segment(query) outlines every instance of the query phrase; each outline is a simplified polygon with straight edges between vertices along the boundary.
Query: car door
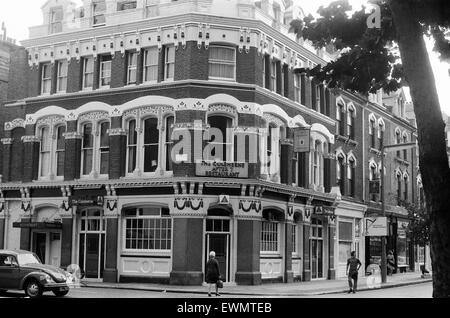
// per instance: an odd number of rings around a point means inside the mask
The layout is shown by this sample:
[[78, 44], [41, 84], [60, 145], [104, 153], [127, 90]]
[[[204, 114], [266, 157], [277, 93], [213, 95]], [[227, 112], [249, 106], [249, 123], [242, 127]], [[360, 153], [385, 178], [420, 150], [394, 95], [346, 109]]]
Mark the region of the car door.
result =
[[20, 285], [20, 270], [19, 266], [15, 256], [6, 254], [2, 254], [0, 257], [0, 288], [8, 290], [9, 289], [19, 289]]

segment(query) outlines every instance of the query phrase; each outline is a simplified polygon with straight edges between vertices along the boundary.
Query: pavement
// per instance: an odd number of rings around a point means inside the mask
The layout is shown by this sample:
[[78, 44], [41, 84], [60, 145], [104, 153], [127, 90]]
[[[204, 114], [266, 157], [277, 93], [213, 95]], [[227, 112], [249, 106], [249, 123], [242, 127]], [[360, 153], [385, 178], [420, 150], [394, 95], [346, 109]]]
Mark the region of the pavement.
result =
[[[349, 290], [347, 278], [340, 278], [335, 280], [317, 280], [308, 282], [304, 282], [265, 284], [255, 286], [239, 285], [232, 283], [224, 283], [224, 288], [219, 290], [222, 296], [231, 295], [256, 296], [269, 297], [299, 297], [346, 293]], [[198, 286], [184, 286], [138, 283], [107, 283], [83, 280], [81, 284], [84, 287], [93, 288], [116, 289], [174, 293], [198, 294], [203, 295], [208, 293], [208, 285]], [[421, 273], [414, 272], [412, 273], [406, 273], [396, 274], [387, 277], [387, 282], [382, 285], [380, 277], [360, 277], [358, 281], [358, 291], [374, 290], [420, 284], [432, 281], [431, 275], [424, 278], [421, 277]]]

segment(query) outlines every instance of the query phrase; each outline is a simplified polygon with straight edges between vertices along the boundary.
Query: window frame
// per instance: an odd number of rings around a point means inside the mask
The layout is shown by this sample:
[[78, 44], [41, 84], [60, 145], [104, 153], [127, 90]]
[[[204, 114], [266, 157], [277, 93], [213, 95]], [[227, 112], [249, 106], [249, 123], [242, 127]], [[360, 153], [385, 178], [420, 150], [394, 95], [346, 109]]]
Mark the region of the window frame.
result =
[[[66, 93], [67, 89], [68, 75], [68, 64], [69, 64], [67, 60], [61, 60], [57, 62], [57, 83], [56, 87], [57, 93]], [[66, 66], [65, 67], [65, 74], [61, 74], [62, 65]], [[64, 87], [66, 88], [62, 89], [60, 88], [62, 83], [64, 83]]]
[[[42, 125], [44, 126], [39, 127], [39, 137], [40, 141], [39, 150], [39, 164], [38, 179], [42, 180], [49, 179], [52, 172], [51, 166], [52, 166], [52, 139], [52, 131], [51, 127], [47, 125]], [[44, 150], [44, 130], [48, 130], [47, 137], [47, 149]], [[45, 170], [43, 168], [43, 156], [46, 155], [47, 159]], [[47, 175], [43, 175], [43, 171], [47, 171]]]
[[[98, 76], [99, 80], [98, 85], [99, 89], [109, 89], [111, 85], [112, 77], [112, 57], [109, 53], [105, 55], [100, 55], [99, 58], [100, 59], [99, 63]], [[107, 83], [108, 84], [103, 85], [103, 80], [106, 80], [104, 79], [109, 79]], [[107, 65], [109, 65], [109, 70], [103, 68]], [[104, 61], [103, 58], [108, 58], [109, 60]]]
[[[280, 254], [280, 247], [281, 243], [280, 222], [273, 220], [263, 220], [261, 225], [260, 240], [260, 253], [263, 257], [263, 255], [272, 255], [276, 254], [276, 255]], [[276, 245], [276, 250], [272, 247]], [[265, 227], [270, 227], [266, 230]], [[269, 237], [270, 239], [264, 240]], [[270, 245], [272, 248], [269, 248]]]
[[[212, 52], [212, 49], [218, 48], [221, 49], [228, 50], [233, 52], [233, 62], [226, 60], [224, 60], [212, 59], [210, 54], [208, 59], [209, 71], [208, 77], [210, 80], [231, 81], [236, 81], [237, 75], [237, 55], [236, 48], [231, 46], [219, 45], [210, 45], [209, 51]], [[212, 76], [211, 73], [211, 64], [218, 65], [222, 65], [233, 66], [233, 76], [232, 78], [216, 76]]]
[[[173, 45], [168, 45], [164, 47], [164, 76], [164, 81], [167, 82], [174, 81], [175, 77], [175, 69], [176, 53], [175, 46]], [[171, 51], [173, 51], [173, 61], [169, 60]], [[172, 76], [170, 78], [169, 74], [170, 75]]]
[[[122, 218], [122, 224], [123, 228], [122, 237], [124, 238], [122, 244], [122, 249], [124, 253], [137, 253], [160, 254], [168, 254], [172, 253], [173, 247], [173, 229], [174, 223], [169, 210], [169, 215], [163, 215], [163, 211], [164, 209], [168, 210], [168, 208], [159, 206], [150, 206], [145, 205], [145, 206], [134, 207], [130, 207], [124, 210]], [[140, 245], [138, 244], [139, 237], [128, 239], [127, 232], [129, 229], [127, 224], [129, 220], [133, 221], [134, 220], [152, 220], [159, 221], [158, 223], [159, 227], [151, 228], [146, 228], [142, 227], [142, 234], [148, 233], [152, 232], [153, 234], [160, 233], [159, 241], [163, 241], [161, 234], [163, 231], [162, 221], [167, 221], [165, 222], [169, 225], [163, 229], [166, 231], [166, 236], [164, 239], [166, 242], [166, 246], [170, 245], [170, 249], [154, 249], [143, 249], [135, 248], [135, 249], [127, 247], [128, 240], [136, 239], [136, 246]], [[139, 210], [146, 208], [160, 209], [160, 213], [159, 216], [153, 215], [139, 215]], [[128, 210], [133, 210], [136, 209], [136, 216], [128, 216], [124, 213]], [[155, 236], [154, 241], [158, 240]], [[153, 228], [153, 231], [148, 230]], [[168, 231], [171, 234], [167, 235]], [[133, 228], [130, 230], [133, 231]], [[150, 239], [149, 244], [150, 246]]]
[[[131, 175], [134, 174], [138, 167], [138, 147], [139, 134], [138, 133], [138, 122], [136, 118], [131, 118], [126, 121], [127, 135], [127, 140], [126, 161], [126, 167], [127, 175]], [[134, 165], [133, 163], [134, 169], [130, 173], [130, 149], [134, 147]], [[136, 143], [132, 144], [130, 142], [130, 136], [132, 132]], [[134, 127], [135, 125], [133, 132], [131, 131], [130, 124], [132, 122], [134, 122]]]
[[[136, 85], [138, 82], [138, 63], [139, 59], [138, 56], [138, 52], [132, 51], [128, 51], [127, 54], [127, 79], [126, 84], [129, 86]], [[131, 81], [131, 75], [134, 71], [134, 81]], [[134, 58], [135, 60], [135, 64], [130, 64], [133, 63]]]
[[[157, 83], [158, 81], [159, 62], [159, 51], [157, 47], [148, 47], [150, 48], [145, 48], [143, 54], [143, 76], [142, 81], [144, 84], [149, 83]], [[154, 69], [152, 68], [156, 68], [156, 74], [155, 79], [149, 80], [147, 80], [149, 72], [149, 69]], [[156, 55], [156, 62], [152, 64], [147, 63], [149, 59], [148, 57], [150, 53], [155, 53]]]
[[[90, 57], [83, 57], [83, 71], [82, 86], [82, 90], [88, 91], [93, 90], [94, 86], [95, 63], [95, 60], [93, 56], [88, 56]], [[88, 71], [87, 69], [89, 65], [88, 65], [91, 61], [92, 63], [92, 71]], [[91, 86], [87, 86], [88, 83], [87, 78], [91, 82]]]
[[[52, 72], [51, 63], [42, 63], [41, 66], [41, 95], [50, 95], [52, 91]], [[46, 76], [46, 70], [48, 70], [48, 74]], [[48, 87], [48, 91], [46, 90]]]
[[[107, 4], [105, 0], [94, 0], [96, 1], [92, 1], [91, 7], [92, 11], [92, 26], [95, 27], [102, 26], [106, 24], [106, 23]], [[103, 3], [104, 5], [104, 9], [100, 11], [96, 11], [96, 5], [100, 4]], [[100, 22], [96, 22], [96, 19], [100, 17], [102, 17], [101, 21]]]

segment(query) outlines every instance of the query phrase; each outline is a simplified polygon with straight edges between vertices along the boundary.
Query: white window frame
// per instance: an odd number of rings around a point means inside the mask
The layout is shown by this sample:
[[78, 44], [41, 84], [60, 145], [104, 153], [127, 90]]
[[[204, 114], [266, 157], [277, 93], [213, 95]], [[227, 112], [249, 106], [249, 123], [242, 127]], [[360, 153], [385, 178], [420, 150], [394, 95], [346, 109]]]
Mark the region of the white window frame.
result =
[[52, 164], [54, 170], [54, 174], [57, 180], [58, 179], [63, 179], [64, 177], [64, 171], [65, 163], [63, 166], [63, 171], [62, 175], [58, 175], [58, 158], [60, 153], [64, 153], [64, 157], [65, 155], [65, 145], [64, 148], [58, 149], [58, 132], [59, 128], [64, 127], [64, 132], [61, 138], [65, 141], [64, 133], [68, 132], [67, 131], [67, 127], [64, 125], [58, 125], [54, 127], [55, 131], [54, 136], [55, 134], [55, 136], [53, 144], [54, 144], [54, 164]]
[[[175, 56], [176, 54], [175, 47], [172, 45], [168, 46], [163, 47], [165, 51], [164, 60], [164, 81], [174, 81], [175, 75]], [[173, 60], [169, 60], [170, 55], [169, 53], [172, 49], [173, 51]], [[168, 74], [171, 69], [170, 73], [172, 74]]]
[[270, 63], [270, 79], [271, 85], [270, 87], [271, 91], [276, 92], [277, 92], [278, 89], [277, 84], [278, 80], [277, 71], [277, 60], [273, 59], [272, 59]]
[[[260, 242], [260, 255], [271, 255], [280, 253], [281, 237], [280, 228], [280, 223], [276, 221], [271, 221], [263, 220], [261, 225]], [[273, 248], [265, 248], [269, 246], [275, 244], [276, 246], [276, 250], [273, 250]], [[271, 237], [271, 240], [264, 241], [264, 239], [267, 235]], [[269, 229], [265, 229], [265, 226], [271, 227]], [[268, 233], [265, 237], [263, 233]], [[272, 240], [276, 237], [276, 241]]]
[[[92, 56], [90, 57], [84, 57], [83, 60], [83, 70], [82, 89], [85, 90], [93, 90], [94, 80], [95, 65], [95, 61], [93, 57]], [[92, 64], [92, 71], [87, 71], [87, 67], [89, 62], [93, 63]], [[87, 77], [91, 78], [91, 82], [92, 84], [91, 86], [87, 86], [87, 82], [86, 79]]]
[[[51, 94], [52, 84], [52, 76], [51, 63], [45, 63], [41, 64], [41, 95], [49, 95]], [[45, 72], [48, 68], [49, 77], [45, 77]], [[49, 84], [48, 88], [48, 92], [46, 89], [48, 87], [44, 84]]]
[[[135, 85], [137, 84], [138, 76], [137, 71], [138, 67], [138, 53], [133, 51], [130, 51], [126, 54], [128, 54], [127, 61], [127, 85]], [[134, 71], [134, 81], [131, 81], [131, 75]], [[135, 59], [135, 64], [132, 64], [134, 57]]]
[[[58, 137], [58, 131], [59, 127], [66, 127], [62, 124], [58, 124], [53, 126], [43, 125], [37, 127], [38, 135], [40, 139], [39, 157], [38, 180], [64, 180], [64, 170], [62, 175], [58, 176], [57, 172], [58, 166], [58, 152], [65, 152], [65, 148], [59, 151], [57, 147]], [[45, 152], [48, 156], [48, 161], [47, 165], [48, 175], [42, 175], [42, 159], [44, 151], [42, 149], [42, 129], [48, 129], [49, 136], [49, 141], [48, 148]]]
[[[96, 0], [92, 2], [92, 24], [94, 27], [101, 26], [106, 24], [106, 18], [107, 4], [105, 0]], [[95, 6], [99, 3], [104, 3], [105, 9], [97, 12]], [[97, 17], [103, 17], [104, 21], [103, 21], [96, 23], [96, 21], [95, 21]]]
[[[109, 154], [111, 149], [110, 147], [109, 140], [109, 135], [108, 131], [110, 130], [111, 126], [111, 125], [110, 121], [103, 120], [98, 123], [98, 132], [95, 134], [98, 139], [97, 147], [95, 149], [97, 152], [97, 157], [98, 159], [96, 165], [96, 172], [97, 170], [101, 177], [107, 177], [109, 174]], [[106, 137], [104, 137], [108, 139], [108, 147], [102, 147], [101, 146], [101, 132], [102, 126], [103, 124], [107, 124], [110, 126], [105, 130]], [[106, 154], [108, 155], [108, 167], [107, 169], [108, 173], [103, 173], [102, 175], [101, 171], [102, 157], [105, 153]], [[106, 148], [109, 150], [105, 151]], [[95, 146], [95, 142], [94, 140], [94, 144]]]
[[301, 96], [302, 92], [301, 87], [301, 74], [294, 74], [294, 99], [297, 103], [301, 104]]
[[[50, 179], [50, 177], [52, 173], [52, 168], [51, 170], [52, 164], [52, 130], [50, 126], [45, 125], [39, 127], [39, 137], [40, 141], [39, 156], [39, 170], [38, 175], [40, 180]], [[47, 156], [47, 164], [46, 169], [49, 173], [47, 175], [43, 175], [43, 159], [44, 155]], [[44, 130], [48, 130], [48, 144], [45, 146], [49, 147], [44, 150], [45, 143], [44, 145], [43, 134]]]
[[315, 101], [316, 111], [320, 113], [321, 111], [321, 98], [322, 100], [320, 84], [316, 84], [315, 87], [315, 94], [316, 99]]
[[[92, 175], [95, 171], [95, 141], [96, 137], [95, 134], [96, 128], [96, 124], [92, 122], [87, 121], [80, 124], [80, 132], [82, 137], [81, 142], [81, 160], [80, 174], [82, 178], [86, 178]], [[84, 147], [84, 131], [86, 125], [90, 125], [92, 126], [91, 130], [92, 146], [90, 147]], [[84, 167], [85, 161], [85, 157], [84, 152], [89, 150], [93, 152], [92, 153], [91, 171], [87, 171], [85, 174]]]
[[[230, 121], [229, 122], [230, 126], [228, 127], [227, 128], [226, 140], [222, 140], [222, 142], [209, 142], [208, 140], [208, 145], [216, 145], [216, 147], [219, 145], [225, 145], [226, 147], [226, 153], [223, 154], [225, 158], [224, 158], [223, 162], [233, 162], [235, 161], [234, 154], [234, 135], [232, 127], [234, 127], [235, 121], [235, 119], [229, 116], [224, 115], [219, 113], [215, 114], [216, 113], [210, 113], [212, 114], [208, 114], [207, 121], [209, 126], [209, 118], [212, 117], [221, 117], [225, 118]], [[221, 161], [216, 157], [214, 161]], [[212, 160], [212, 158], [207, 158], [207, 160]]]
[[[138, 155], [139, 149], [138, 145], [139, 143], [138, 122], [136, 118], [131, 118], [126, 121], [127, 136], [127, 140], [126, 161], [126, 173], [127, 175], [131, 175], [135, 173], [138, 168]], [[130, 149], [134, 147], [135, 153], [135, 159], [134, 167], [133, 171], [130, 172]], [[135, 144], [130, 144], [130, 133], [132, 133], [130, 130], [130, 122], [131, 122], [134, 121], [135, 123], [135, 128], [133, 133], [135, 133]]]
[[[57, 62], [57, 92], [60, 93], [65, 93], [67, 90], [68, 70], [68, 61], [66, 60], [62, 60]], [[65, 89], [61, 89], [61, 84], [64, 83], [64, 85]], [[65, 73], [62, 73], [63, 68], [65, 71]], [[64, 68], [62, 67], [63, 65], [64, 67]]]
[[[173, 219], [169, 216], [162, 216], [162, 211], [163, 207], [159, 207], [157, 206], [153, 207], [149, 206], [143, 206], [141, 207], [136, 207], [136, 212], [137, 212], [135, 217], [127, 216], [124, 215], [123, 218], [122, 229], [123, 227], [122, 238], [123, 236], [122, 248], [125, 253], [140, 253], [163, 254], [170, 254], [173, 249], [173, 226], [174, 224]], [[167, 227], [166, 230], [170, 230], [170, 237], [165, 236], [167, 237], [164, 239], [170, 243], [170, 249], [133, 249], [127, 248], [127, 220], [156, 220], [160, 221], [159, 225], [161, 225], [161, 221], [166, 220], [170, 223], [170, 227]], [[141, 208], [151, 208], [160, 209], [160, 216], [139, 216], [137, 211]], [[160, 234], [161, 232], [161, 226], [159, 228]]]
[[[143, 83], [156, 83], [158, 80], [158, 74], [159, 62], [158, 64], [159, 58], [159, 52], [157, 47], [149, 47], [151, 48], [146, 48], [143, 53]], [[150, 69], [151, 68], [156, 68], [156, 78], [151, 80], [147, 80], [148, 74], [148, 69]], [[151, 64], [148, 62], [148, 58], [149, 54], [156, 54], [156, 62], [155, 64]]]
[[[100, 56], [100, 61], [99, 74], [99, 80], [98, 87], [101, 89], [106, 89], [110, 88], [110, 86], [112, 78], [112, 56], [110, 55], [102, 55], [104, 56]], [[108, 84], [104, 85], [102, 85], [103, 80], [109, 78], [109, 80]], [[111, 60], [104, 61], [103, 59], [106, 57], [111, 58]], [[109, 66], [109, 71], [108, 69], [104, 69], [108, 64]]]
[[168, 152], [169, 149], [174, 146], [174, 142], [171, 137], [172, 136], [168, 136], [168, 132], [171, 131], [173, 132], [173, 127], [168, 127], [168, 122], [169, 118], [173, 118], [173, 125], [175, 122], [175, 116], [173, 115], [168, 115], [164, 117], [164, 127], [162, 139], [164, 145], [163, 150], [162, 156], [163, 158], [162, 167], [164, 167], [164, 171], [169, 173], [173, 172], [173, 168], [174, 162], [172, 162], [172, 170], [168, 170], [167, 167], [169, 162], [167, 161], [172, 160], [171, 156]]
[[215, 76], [211, 76], [211, 74], [209, 74], [209, 79], [227, 81], [236, 81], [237, 58], [236, 49], [236, 48], [228, 46], [217, 45], [214, 45], [210, 46], [210, 51], [212, 48], [216, 48], [228, 50], [233, 52], [233, 62], [231, 62], [227, 60], [216, 60], [209, 57], [209, 65], [211, 68], [211, 64], [217, 64], [222, 65], [233, 66], [233, 78]]
[[294, 224], [290, 224], [292, 232], [291, 234], [292, 248], [292, 256], [296, 256], [295, 257], [299, 256], [299, 248], [298, 244], [299, 232], [298, 234], [299, 227], [297, 223], [292, 223]]

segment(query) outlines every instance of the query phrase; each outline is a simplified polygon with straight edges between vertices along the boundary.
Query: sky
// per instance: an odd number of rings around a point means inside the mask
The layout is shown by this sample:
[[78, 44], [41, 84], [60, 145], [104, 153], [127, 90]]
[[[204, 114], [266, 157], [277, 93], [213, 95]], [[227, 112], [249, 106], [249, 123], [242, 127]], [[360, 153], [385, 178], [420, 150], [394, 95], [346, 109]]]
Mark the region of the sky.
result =
[[[1, 0], [0, 13], [0, 23], [5, 21], [8, 36], [15, 39], [20, 42], [20, 41], [28, 38], [28, 27], [43, 24], [43, 18], [40, 8], [47, 0]], [[429, 48], [430, 58], [436, 81], [437, 88], [441, 106], [441, 108], [450, 116], [450, 78], [449, 73], [450, 65], [446, 63], [441, 63], [436, 53], [432, 52], [432, 41], [426, 44]], [[329, 4], [332, 0], [293, 0], [302, 6], [306, 14], [310, 13], [314, 14], [320, 6]], [[367, 2], [366, 0], [350, 0], [350, 3], [356, 8]], [[75, 0], [75, 2], [82, 2], [79, 0]]]

